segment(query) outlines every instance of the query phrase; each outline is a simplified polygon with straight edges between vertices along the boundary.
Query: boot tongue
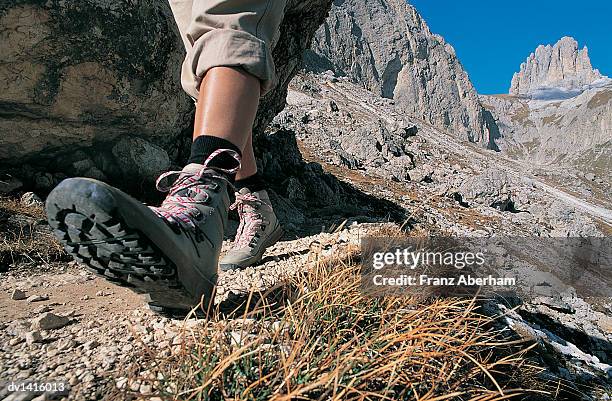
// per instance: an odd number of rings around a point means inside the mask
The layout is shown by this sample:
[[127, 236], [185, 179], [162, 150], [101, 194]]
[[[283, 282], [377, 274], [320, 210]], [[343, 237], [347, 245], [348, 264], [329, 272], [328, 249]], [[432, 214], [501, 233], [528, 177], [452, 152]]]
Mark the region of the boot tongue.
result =
[[189, 164], [182, 169], [182, 172], [187, 173], [197, 173], [201, 171], [204, 167], [204, 165], [195, 163], [190, 163], [192, 164]]
[[[197, 193], [190, 188], [191, 186], [187, 187], [178, 191], [173, 195], [193, 198], [196, 201], [201, 201], [208, 196], [204, 193]], [[205, 165], [195, 163], [191, 163], [183, 168], [181, 172], [186, 174], [185, 175], [199, 174], [203, 169]], [[180, 182], [186, 179], [185, 178], [184, 174], [181, 174], [177, 181]]]
[[[239, 190], [236, 195], [239, 196], [251, 195], [258, 199], [260, 199], [259, 198], [256, 192], [252, 192], [246, 187], [244, 187]], [[243, 201], [242, 206], [244, 212], [253, 212], [257, 209], [251, 201]]]
[[245, 188], [240, 189], [238, 193], [238, 194], [243, 195], [251, 193], [251, 191], [249, 189], [245, 187]]
[[245, 188], [240, 189], [238, 193], [240, 195], [245, 195], [249, 194], [256, 198], [260, 200], [262, 199], [261, 192], [252, 191], [249, 189], [245, 187]]

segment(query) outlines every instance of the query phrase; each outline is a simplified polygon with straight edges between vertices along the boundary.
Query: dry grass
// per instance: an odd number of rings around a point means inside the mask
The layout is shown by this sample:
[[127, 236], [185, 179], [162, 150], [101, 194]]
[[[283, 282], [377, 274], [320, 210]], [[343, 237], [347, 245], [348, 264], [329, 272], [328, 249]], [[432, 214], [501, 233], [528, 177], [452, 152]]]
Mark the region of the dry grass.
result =
[[6, 198], [0, 198], [0, 272], [12, 265], [21, 264], [25, 266], [51, 263], [55, 261], [65, 259], [67, 255], [46, 224], [46, 217], [41, 205], [24, 206], [17, 200]]
[[492, 318], [480, 314], [474, 300], [437, 299], [418, 303], [414, 299], [394, 297], [367, 297], [362, 292], [358, 249], [352, 249], [345, 255], [317, 263], [308, 271], [287, 283], [285, 302], [273, 304], [250, 299], [251, 308], [237, 319], [226, 319], [219, 314], [196, 328], [184, 331], [186, 338], [181, 350], [170, 357], [153, 358], [154, 376], [165, 379], [154, 381], [159, 395], [167, 399], [200, 400], [489, 400], [523, 399], [529, 393], [535, 399], [546, 399], [535, 378], [540, 369], [530, 364], [524, 356], [531, 346], [523, 342], [510, 340], [496, 329]]

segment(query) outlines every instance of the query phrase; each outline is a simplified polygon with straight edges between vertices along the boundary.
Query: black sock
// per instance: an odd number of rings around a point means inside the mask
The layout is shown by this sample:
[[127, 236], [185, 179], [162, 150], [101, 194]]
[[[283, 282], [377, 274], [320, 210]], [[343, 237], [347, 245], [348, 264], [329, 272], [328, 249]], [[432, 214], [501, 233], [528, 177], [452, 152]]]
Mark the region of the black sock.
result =
[[[233, 144], [225, 139], [212, 136], [203, 135], [196, 138], [192, 144], [190, 157], [188, 161], [189, 164], [194, 163], [203, 164], [210, 155], [217, 150], [222, 149], [228, 149], [237, 152], [240, 157], [242, 156], [241, 151]], [[209, 166], [229, 170], [237, 167], [237, 161], [230, 155], [226, 153], [222, 153], [215, 157], [210, 161]], [[227, 174], [230, 182], [234, 182], [235, 178], [235, 174]]]
[[236, 190], [239, 191], [244, 188], [248, 188], [251, 192], [255, 192], [263, 190], [266, 188], [266, 185], [259, 173], [255, 173], [257, 174], [251, 176], [244, 179], [237, 180], [235, 184]]

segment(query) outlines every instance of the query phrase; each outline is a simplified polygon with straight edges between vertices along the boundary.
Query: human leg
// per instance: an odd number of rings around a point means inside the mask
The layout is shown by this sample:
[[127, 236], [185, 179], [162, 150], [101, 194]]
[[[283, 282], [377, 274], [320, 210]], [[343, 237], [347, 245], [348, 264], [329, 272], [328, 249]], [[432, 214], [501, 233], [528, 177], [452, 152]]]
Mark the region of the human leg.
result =
[[[216, 279], [219, 254], [229, 206], [228, 185], [240, 164], [240, 149], [248, 140], [249, 132], [234, 132], [233, 128], [252, 124], [253, 113], [252, 101], [247, 101], [247, 117], [244, 122], [231, 121], [217, 133], [204, 131], [216, 127], [202, 114], [199, 138], [209, 137], [214, 144], [201, 157], [181, 171], [165, 173], [158, 181], [158, 188], [170, 192], [161, 207], [147, 207], [119, 190], [96, 180], [75, 178], [63, 181], [48, 197], [46, 206], [50, 224], [70, 254], [93, 271], [118, 284], [149, 295], [151, 306], [156, 310], [188, 309], [204, 299], [204, 307], [209, 304]], [[284, 0], [200, 0], [191, 4], [190, 23], [184, 23], [190, 1], [173, 1], [173, 11], [178, 8], [177, 21], [188, 55], [183, 65], [182, 84], [189, 94], [198, 100], [202, 88], [205, 99], [202, 110], [213, 108], [213, 115], [219, 115], [216, 102], [228, 99], [217, 99], [209, 88], [220, 87], [229, 74], [251, 94], [260, 95], [270, 89], [276, 80], [270, 53], [271, 43], [281, 21]], [[226, 110], [224, 117], [232, 120], [245, 118], [242, 110]], [[239, 70], [244, 70], [259, 82], [259, 90], [254, 90], [253, 79], [233, 74]], [[220, 79], [212, 69], [230, 67], [233, 72], [223, 71]], [[234, 92], [231, 104], [242, 104]]]

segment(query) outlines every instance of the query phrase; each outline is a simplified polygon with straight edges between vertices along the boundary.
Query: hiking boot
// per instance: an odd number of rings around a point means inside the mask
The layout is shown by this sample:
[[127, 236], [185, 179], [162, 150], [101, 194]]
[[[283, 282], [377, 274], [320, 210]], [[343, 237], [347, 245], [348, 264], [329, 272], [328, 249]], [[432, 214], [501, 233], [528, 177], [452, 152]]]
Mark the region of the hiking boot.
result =
[[181, 311], [187, 312], [203, 300], [203, 308], [207, 308], [212, 298], [217, 276], [217, 269], [230, 200], [227, 188], [229, 184], [225, 174], [236, 171], [208, 167], [211, 160], [221, 153], [229, 153], [239, 163], [239, 155], [229, 149], [214, 152], [203, 164], [190, 164], [182, 170], [165, 173], [157, 180], [157, 189], [170, 193], [160, 207], [148, 207], [121, 191], [100, 181], [86, 178], [73, 178], [62, 181], [50, 194], [46, 202], [46, 209], [50, 225], [68, 252], [92, 271], [108, 280], [149, 296], [149, 305], [154, 311], [171, 314]]
[[236, 200], [230, 209], [237, 209], [240, 219], [240, 224], [237, 231], [236, 237], [231, 249], [220, 263], [221, 270], [225, 271], [245, 268], [259, 262], [267, 248], [273, 245], [281, 238], [283, 231], [273, 210], [267, 192], [263, 190], [256, 192], [251, 192], [246, 188], [242, 188], [236, 195]]

